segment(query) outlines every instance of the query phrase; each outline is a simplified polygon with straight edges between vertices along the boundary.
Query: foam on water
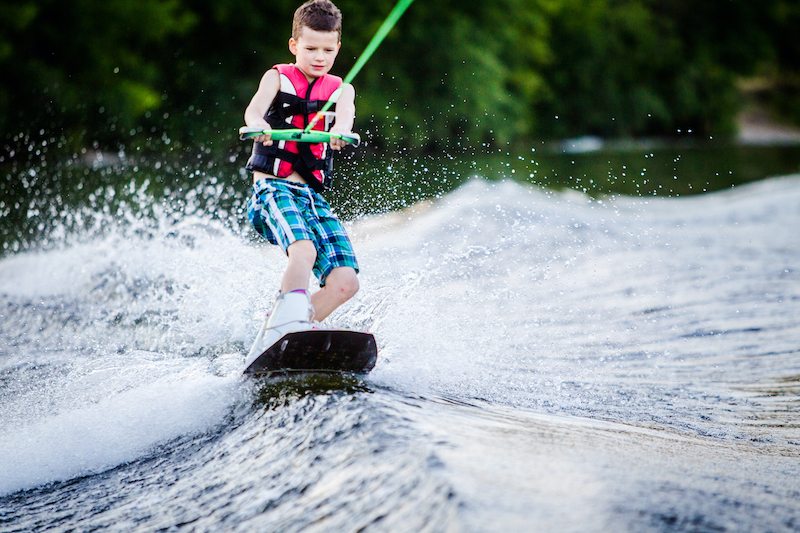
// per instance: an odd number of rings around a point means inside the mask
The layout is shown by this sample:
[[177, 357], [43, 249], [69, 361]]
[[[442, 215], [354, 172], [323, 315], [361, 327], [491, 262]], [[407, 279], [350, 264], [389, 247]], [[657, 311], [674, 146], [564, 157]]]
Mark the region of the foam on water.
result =
[[240, 390], [241, 348], [257, 325], [268, 302], [252, 301], [251, 294], [263, 294], [255, 280], [269, 277], [241, 265], [261, 259], [262, 250], [247, 245], [242, 239], [202, 221], [188, 220], [169, 228], [162, 236], [144, 235], [121, 230], [57, 250], [19, 254], [0, 261], [0, 292], [5, 298], [2, 332], [7, 344], [2, 356], [3, 385], [0, 391], [0, 492], [4, 493], [101, 471], [148, 454], [153, 447], [184, 435], [204, 432], [223, 421]]
[[[523, 408], [550, 416], [576, 415], [695, 436], [770, 441], [789, 454], [800, 439], [787, 417], [792, 388], [786, 396], [764, 393], [800, 374], [796, 361], [800, 299], [796, 228], [800, 226], [800, 179], [766, 181], [729, 192], [684, 199], [592, 199], [578, 193], [541, 191], [511, 182], [471, 181], [441, 200], [350, 224], [361, 267], [361, 292], [329, 320], [328, 326], [372, 330], [379, 341], [380, 358], [368, 384], [414, 396], [485, 402], [503, 409]], [[0, 371], [0, 494], [90, 474], [148, 456], [159, 446], [179, 438], [206, 433], [224, 422], [247, 388], [239, 378], [245, 352], [274, 297], [286, 260], [276, 248], [254, 243], [208, 216], [194, 215], [132, 224], [78, 239], [62, 248], [13, 255], [0, 260], [0, 292], [3, 296]], [[545, 423], [557, 427], [561, 419], [546, 418]]]
[[[744, 417], [753, 415], [754, 403], [737, 392], [742, 380], [765, 384], [793, 376], [791, 358], [769, 358], [775, 350], [782, 354], [796, 350], [798, 300], [798, 246], [792, 230], [800, 224], [798, 179], [782, 179], [749, 186], [730, 192], [685, 199], [606, 199], [597, 201], [581, 195], [538, 192], [510, 182], [493, 184], [475, 180], [436, 204], [368, 221], [358, 228], [366, 267], [362, 285], [381, 288], [368, 295], [379, 309], [375, 329], [385, 348], [374, 378], [380, 382], [411, 388], [424, 387], [433, 393], [624, 420], [664, 424], [720, 435], [741, 435], [740, 428], [727, 424], [729, 404], [739, 406]], [[749, 366], [746, 378], [741, 376], [742, 364]], [[676, 407], [687, 410], [676, 418]]]
[[[75, 408], [64, 398], [54, 406], [58, 414], [40, 416], [21, 423], [5, 425], [0, 437], [0, 495], [54, 481], [65, 480], [98, 472], [138, 458], [150, 452], [154, 447], [184, 435], [205, 431], [222, 422], [234, 399], [238, 376], [218, 377], [208, 371], [206, 361], [176, 365], [131, 354], [125, 361], [114, 361], [130, 380], [123, 389], [108, 393], [108, 378], [120, 385], [113, 373], [114, 368], [101, 368], [99, 376], [71, 381], [70, 386], [81, 385], [81, 389], [71, 391], [80, 396], [75, 403], [82, 406]], [[95, 404], [88, 401], [89, 397], [106, 392]], [[27, 409], [37, 409], [37, 405], [27, 405]], [[35, 403], [42, 398], [26, 399]], [[137, 366], [144, 366], [141, 372], [136, 371]], [[164, 374], [156, 379], [153, 374]]]

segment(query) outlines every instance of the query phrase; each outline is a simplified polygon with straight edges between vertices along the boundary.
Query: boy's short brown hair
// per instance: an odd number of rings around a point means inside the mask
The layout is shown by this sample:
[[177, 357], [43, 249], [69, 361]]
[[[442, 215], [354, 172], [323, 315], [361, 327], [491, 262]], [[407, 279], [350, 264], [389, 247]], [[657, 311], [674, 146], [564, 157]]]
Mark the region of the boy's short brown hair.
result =
[[292, 38], [297, 40], [303, 27], [322, 32], [334, 31], [338, 33], [339, 41], [341, 41], [342, 26], [342, 16], [340, 10], [329, 0], [308, 0], [295, 11], [293, 20], [292, 33]]

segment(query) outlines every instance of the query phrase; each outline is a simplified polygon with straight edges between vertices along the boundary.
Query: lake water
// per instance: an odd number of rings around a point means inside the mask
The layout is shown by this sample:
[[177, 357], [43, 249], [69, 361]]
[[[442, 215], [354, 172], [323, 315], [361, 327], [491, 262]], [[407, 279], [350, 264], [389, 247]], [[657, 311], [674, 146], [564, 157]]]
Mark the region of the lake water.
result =
[[[343, 212], [370, 211], [345, 195], [359, 187], [384, 207], [348, 223], [362, 267], [360, 294], [329, 319], [328, 326], [372, 330], [379, 343], [376, 370], [363, 378], [301, 378], [271, 382], [241, 378], [245, 352], [273, 299], [286, 261], [278, 250], [252, 239], [239, 218], [244, 189], [209, 165], [187, 171], [149, 163], [122, 186], [115, 170], [84, 171], [77, 163], [59, 169], [73, 193], [40, 166], [29, 177], [25, 218], [7, 208], [0, 286], [0, 531], [653, 531], [800, 531], [800, 176], [775, 177], [695, 195], [609, 194], [594, 171], [567, 172], [566, 182], [586, 176], [597, 187], [545, 188], [533, 184], [548, 158], [526, 153], [494, 160], [394, 159], [342, 187], [334, 200]], [[620, 174], [651, 153], [645, 150], [630, 164], [599, 154], [560, 158], [566, 167], [596, 158], [612, 181], [646, 185], [638, 167], [626, 181]]]

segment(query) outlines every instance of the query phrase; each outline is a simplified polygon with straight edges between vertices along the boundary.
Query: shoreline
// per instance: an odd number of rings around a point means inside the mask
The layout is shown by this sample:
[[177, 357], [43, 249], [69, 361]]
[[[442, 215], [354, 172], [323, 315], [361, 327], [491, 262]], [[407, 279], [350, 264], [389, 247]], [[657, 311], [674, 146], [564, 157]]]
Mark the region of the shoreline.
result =
[[800, 128], [781, 124], [772, 119], [765, 110], [759, 107], [741, 111], [737, 120], [738, 125], [737, 142], [743, 145], [767, 145], [800, 144]]

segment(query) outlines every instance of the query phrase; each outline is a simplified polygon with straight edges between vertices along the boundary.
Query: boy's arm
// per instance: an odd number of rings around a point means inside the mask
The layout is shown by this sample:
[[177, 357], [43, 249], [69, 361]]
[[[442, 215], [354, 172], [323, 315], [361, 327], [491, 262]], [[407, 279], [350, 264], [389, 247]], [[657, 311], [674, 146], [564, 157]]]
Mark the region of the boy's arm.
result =
[[[244, 114], [244, 121], [247, 126], [263, 128], [265, 130], [271, 130], [271, 128], [264, 118], [268, 110], [278, 93], [280, 88], [280, 76], [276, 69], [270, 69], [263, 75], [258, 88]], [[269, 134], [265, 134], [254, 138], [255, 142], [262, 142], [268, 146], [272, 144]]]
[[[336, 103], [335, 122], [331, 130], [332, 133], [343, 134], [351, 134], [355, 116], [355, 106], [354, 102], [355, 96], [355, 89], [350, 83], [342, 85], [342, 92]], [[332, 138], [330, 142], [331, 148], [335, 150], [339, 150], [348, 143], [338, 138]]]

